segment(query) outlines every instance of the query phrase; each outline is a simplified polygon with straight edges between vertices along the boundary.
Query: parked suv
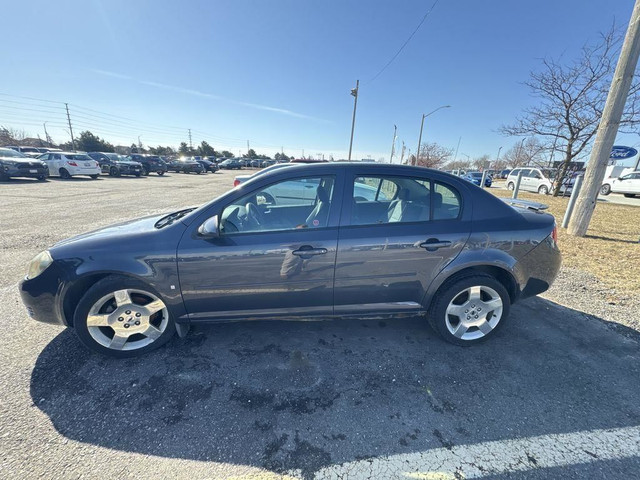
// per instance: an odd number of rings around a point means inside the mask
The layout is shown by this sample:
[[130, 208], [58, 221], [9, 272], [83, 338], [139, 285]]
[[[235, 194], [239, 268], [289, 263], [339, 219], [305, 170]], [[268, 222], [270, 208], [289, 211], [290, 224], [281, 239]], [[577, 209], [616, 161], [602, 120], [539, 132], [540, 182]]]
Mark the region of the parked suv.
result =
[[139, 162], [142, 166], [142, 170], [144, 175], [148, 175], [152, 172], [156, 172], [160, 176], [164, 175], [168, 171], [166, 162], [156, 155], [144, 154], [131, 154], [127, 159], [132, 161]]
[[167, 167], [168, 169], [177, 173], [195, 173], [200, 174], [206, 171], [203, 166], [203, 165], [189, 157], [181, 157], [170, 162]]
[[49, 175], [47, 164], [38, 160], [30, 158], [21, 153], [9, 148], [0, 148], [0, 181], [4, 181], [8, 180], [12, 177], [32, 177], [44, 181]]
[[514, 190], [519, 172], [522, 171], [522, 177], [520, 186], [520, 190], [535, 192], [546, 195], [552, 190], [553, 181], [555, 177], [555, 171], [550, 169], [530, 168], [525, 167], [523, 168], [517, 168], [512, 170], [507, 177], [506, 183], [509, 190]]
[[235, 159], [227, 159], [219, 164], [219, 168], [222, 169], [241, 169], [242, 165], [239, 160]]
[[111, 176], [118, 177], [122, 175], [134, 175], [139, 178], [142, 174], [142, 165], [138, 162], [129, 160], [115, 153], [103, 152], [89, 152], [88, 155], [99, 163], [102, 172], [107, 173]]
[[640, 171], [635, 171], [616, 178], [609, 178], [604, 181], [599, 193], [606, 196], [610, 193], [622, 193], [626, 197], [635, 197], [636, 195], [640, 195]]

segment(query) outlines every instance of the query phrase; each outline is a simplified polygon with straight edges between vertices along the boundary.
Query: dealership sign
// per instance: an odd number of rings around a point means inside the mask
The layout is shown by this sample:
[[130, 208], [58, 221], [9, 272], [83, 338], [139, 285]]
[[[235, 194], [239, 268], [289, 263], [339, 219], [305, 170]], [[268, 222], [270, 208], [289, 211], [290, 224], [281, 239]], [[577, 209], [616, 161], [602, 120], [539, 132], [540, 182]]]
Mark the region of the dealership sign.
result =
[[634, 148], [623, 146], [613, 146], [611, 153], [609, 158], [613, 160], [622, 160], [631, 158], [637, 155], [638, 151]]

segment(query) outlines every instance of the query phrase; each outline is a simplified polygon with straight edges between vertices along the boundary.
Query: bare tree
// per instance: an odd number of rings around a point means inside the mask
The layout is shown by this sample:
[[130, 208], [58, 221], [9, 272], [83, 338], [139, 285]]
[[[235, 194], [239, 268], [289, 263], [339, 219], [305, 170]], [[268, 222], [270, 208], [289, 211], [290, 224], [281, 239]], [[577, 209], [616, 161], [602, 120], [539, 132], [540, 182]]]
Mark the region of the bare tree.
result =
[[[499, 129], [503, 134], [513, 136], [535, 136], [542, 137], [551, 141], [556, 140], [556, 149], [563, 152], [563, 162], [557, 177], [558, 181], [553, 196], [557, 196], [571, 161], [585, 154], [595, 136], [615, 68], [617, 55], [621, 42], [621, 37], [613, 27], [607, 34], [601, 34], [598, 42], [583, 47], [579, 58], [569, 64], [560, 63], [560, 60], [548, 59], [543, 60], [541, 71], [531, 72], [529, 80], [525, 84], [534, 96], [540, 100], [538, 105], [525, 109], [522, 116], [511, 126], [503, 126]], [[621, 122], [621, 131], [635, 131], [640, 119], [637, 114], [640, 98], [640, 84], [637, 82], [632, 85]]]
[[420, 150], [416, 165], [432, 168], [437, 168], [445, 164], [452, 155], [454, 150], [443, 146], [442, 146], [434, 142], [429, 143], [421, 143]]
[[545, 154], [550, 151], [550, 148], [541, 143], [536, 137], [531, 137], [518, 142], [505, 152], [501, 160], [510, 168], [515, 168], [526, 165], [531, 165], [540, 167], [544, 166], [548, 163]]
[[490, 155], [486, 154], [483, 155], [474, 159], [472, 163], [474, 168], [478, 170], [483, 170], [489, 168], [490, 162]]

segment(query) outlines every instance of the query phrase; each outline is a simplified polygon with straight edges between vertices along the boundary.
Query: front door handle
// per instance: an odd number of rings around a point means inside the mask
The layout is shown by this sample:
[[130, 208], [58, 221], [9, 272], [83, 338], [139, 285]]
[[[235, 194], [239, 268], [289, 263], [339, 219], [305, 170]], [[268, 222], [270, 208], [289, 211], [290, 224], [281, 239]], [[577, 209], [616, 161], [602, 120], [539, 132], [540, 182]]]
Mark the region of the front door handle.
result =
[[309, 258], [315, 255], [322, 255], [327, 253], [329, 251], [325, 248], [315, 248], [309, 245], [303, 245], [299, 249], [292, 251], [293, 255], [299, 256], [303, 258]]
[[419, 245], [421, 248], [425, 248], [428, 251], [435, 251], [440, 248], [450, 247], [452, 243], [451, 241], [441, 241], [437, 239], [433, 238], [424, 242]]

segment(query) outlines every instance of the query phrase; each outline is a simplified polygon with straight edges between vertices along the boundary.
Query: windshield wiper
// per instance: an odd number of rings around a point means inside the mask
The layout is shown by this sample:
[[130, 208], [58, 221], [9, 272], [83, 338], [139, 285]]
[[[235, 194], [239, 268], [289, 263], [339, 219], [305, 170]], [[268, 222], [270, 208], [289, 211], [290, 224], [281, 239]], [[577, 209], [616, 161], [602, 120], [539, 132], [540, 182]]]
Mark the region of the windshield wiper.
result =
[[155, 228], [159, 229], [172, 224], [176, 220], [178, 220], [197, 208], [198, 207], [193, 207], [187, 209], [181, 210], [177, 212], [172, 213], [162, 218], [155, 223]]

